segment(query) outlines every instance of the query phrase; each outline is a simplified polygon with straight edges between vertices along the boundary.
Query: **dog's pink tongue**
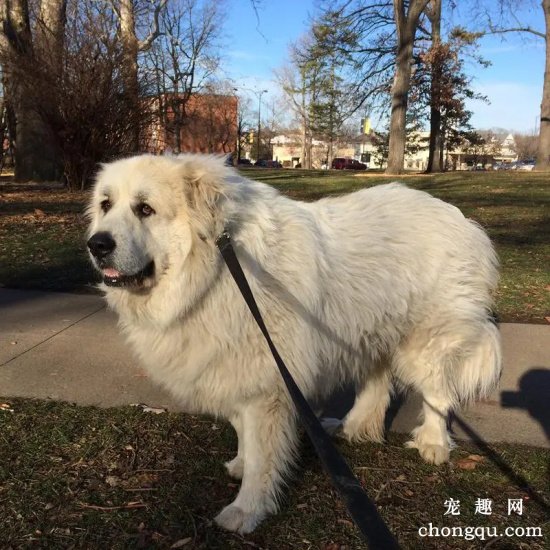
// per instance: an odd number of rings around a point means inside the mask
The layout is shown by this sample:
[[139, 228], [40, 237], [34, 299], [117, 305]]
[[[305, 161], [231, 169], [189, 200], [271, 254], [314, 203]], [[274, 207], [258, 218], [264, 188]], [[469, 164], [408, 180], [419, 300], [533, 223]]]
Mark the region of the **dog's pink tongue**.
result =
[[116, 278], [120, 276], [120, 272], [117, 270], [113, 268], [107, 268], [103, 270], [104, 277], [105, 276], [111, 278]]

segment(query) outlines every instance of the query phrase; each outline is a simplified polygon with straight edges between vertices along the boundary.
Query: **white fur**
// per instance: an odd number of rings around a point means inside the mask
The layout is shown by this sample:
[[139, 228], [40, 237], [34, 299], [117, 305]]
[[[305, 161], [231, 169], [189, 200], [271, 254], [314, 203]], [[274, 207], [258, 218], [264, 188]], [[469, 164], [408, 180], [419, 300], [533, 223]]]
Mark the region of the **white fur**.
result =
[[[119, 314], [122, 330], [153, 379], [171, 391], [191, 413], [211, 413], [229, 419], [239, 435], [238, 457], [226, 465], [230, 474], [243, 480], [237, 499], [215, 518], [220, 526], [246, 534], [277, 507], [277, 498], [297, 449], [296, 417], [270, 352], [213, 243], [225, 226], [229, 228], [238, 255], [274, 341], [305, 396], [310, 399], [326, 395], [345, 382], [354, 381], [358, 391], [356, 403], [344, 422], [343, 433], [352, 440], [380, 440], [393, 381], [415, 388], [424, 395], [424, 422], [414, 431], [412, 444], [427, 461], [439, 463], [449, 458], [449, 440], [445, 423], [449, 410], [492, 389], [500, 374], [499, 333], [489, 319], [492, 292], [497, 282], [497, 259], [489, 240], [479, 226], [465, 218], [458, 209], [425, 193], [394, 183], [312, 203], [295, 202], [266, 185], [243, 178], [219, 158], [196, 155], [173, 157], [140, 156], [107, 164], [100, 173], [89, 210], [91, 217], [90, 235], [98, 231], [112, 231], [120, 251], [117, 268], [155, 260], [156, 276], [141, 290], [105, 287], [107, 302]], [[138, 195], [145, 195], [156, 213], [139, 221], [129, 208]], [[113, 207], [106, 215], [98, 208], [107, 188]]]

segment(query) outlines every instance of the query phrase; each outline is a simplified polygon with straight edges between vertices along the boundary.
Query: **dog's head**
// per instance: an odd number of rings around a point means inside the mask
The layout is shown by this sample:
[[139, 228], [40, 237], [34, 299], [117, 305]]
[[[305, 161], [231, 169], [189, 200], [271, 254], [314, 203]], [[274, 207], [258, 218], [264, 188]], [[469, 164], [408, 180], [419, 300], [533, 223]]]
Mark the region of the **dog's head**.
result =
[[194, 248], [214, 239], [223, 227], [220, 204], [224, 194], [224, 180], [232, 174], [231, 169], [224, 166], [223, 158], [197, 155], [181, 155], [177, 157], [161, 157], [150, 155], [141, 155], [104, 165], [98, 175], [88, 210], [90, 221], [87, 245], [93, 264], [102, 274], [104, 283], [110, 287], [122, 287], [131, 291], [145, 292], [155, 286], [169, 269], [180, 269]]

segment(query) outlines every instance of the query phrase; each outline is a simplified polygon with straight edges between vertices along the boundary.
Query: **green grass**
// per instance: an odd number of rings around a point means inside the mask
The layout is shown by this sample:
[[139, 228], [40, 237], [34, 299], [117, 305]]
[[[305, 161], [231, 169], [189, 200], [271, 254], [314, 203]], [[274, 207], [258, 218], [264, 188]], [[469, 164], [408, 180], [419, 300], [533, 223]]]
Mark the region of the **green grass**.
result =
[[[299, 468], [283, 499], [281, 512], [261, 525], [253, 534], [243, 537], [221, 531], [211, 523], [211, 518], [235, 497], [239, 485], [227, 476], [221, 463], [231, 458], [237, 448], [234, 433], [227, 424], [181, 414], [150, 415], [133, 408], [100, 409], [50, 402], [16, 399], [7, 401], [14, 412], [0, 411], [0, 547], [5, 548], [169, 548], [177, 541], [188, 540], [184, 548], [211, 549], [245, 548], [350, 550], [363, 547], [354, 528], [308, 444], [303, 444]], [[530, 499], [525, 488], [515, 486], [490, 460], [472, 446], [464, 446], [452, 452], [450, 464], [438, 467], [425, 464], [414, 450], [403, 449], [403, 437], [393, 434], [387, 444], [339, 445], [404, 549], [482, 548], [487, 544], [496, 549], [545, 548], [545, 538], [507, 538], [484, 542], [459, 539], [419, 538], [417, 529], [430, 523], [437, 527], [478, 526], [497, 527], [500, 532], [509, 527], [540, 527], [548, 538], [548, 513], [536, 499], [549, 499], [548, 450], [507, 445], [493, 446], [502, 459], [529, 483], [536, 493]], [[489, 517], [474, 514], [476, 498], [492, 498], [493, 512]], [[507, 515], [507, 498], [523, 498], [524, 516]], [[461, 516], [444, 516], [444, 501], [450, 498], [461, 500]], [[472, 452], [477, 455], [474, 469], [466, 469]]]
[[[550, 187], [550, 176], [543, 174], [520, 172], [458, 172], [436, 175], [406, 175], [396, 178], [377, 173], [373, 174], [326, 171], [243, 169], [243, 174], [275, 186], [287, 195], [300, 200], [314, 200], [325, 196], [342, 194], [366, 187], [398, 179], [415, 188], [424, 190], [455, 205], [485, 228], [495, 244], [500, 257], [502, 278], [496, 298], [497, 312], [503, 321], [549, 322], [544, 318], [550, 316]], [[75, 291], [89, 288], [95, 277], [89, 266], [84, 247], [85, 221], [82, 214], [87, 195], [82, 193], [68, 193], [58, 189], [27, 188], [5, 184], [0, 187], [0, 286]]]
[[0, 285], [5, 287], [62, 291], [86, 290], [96, 279], [85, 251], [85, 240], [86, 222], [82, 213], [88, 196], [84, 193], [69, 193], [57, 187], [28, 186], [4, 184], [0, 189]]

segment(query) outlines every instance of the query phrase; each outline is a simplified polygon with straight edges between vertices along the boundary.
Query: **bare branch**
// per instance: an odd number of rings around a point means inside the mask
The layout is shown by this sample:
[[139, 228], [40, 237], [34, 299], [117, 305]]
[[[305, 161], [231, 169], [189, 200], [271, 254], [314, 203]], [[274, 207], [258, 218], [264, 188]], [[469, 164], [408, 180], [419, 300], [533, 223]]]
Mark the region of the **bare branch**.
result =
[[160, 13], [164, 8], [168, 0], [161, 0], [155, 8], [153, 15], [153, 25], [149, 34], [145, 39], [138, 41], [138, 51], [145, 51], [149, 49], [156, 38], [158, 38], [161, 34], [159, 24], [159, 17]]
[[500, 34], [521, 32], [522, 33], [529, 33], [536, 36], [544, 39], [546, 38], [546, 34], [533, 28], [529, 26], [525, 27], [505, 28], [498, 28], [491, 25], [488, 31], [482, 32], [479, 34], [482, 36]]

